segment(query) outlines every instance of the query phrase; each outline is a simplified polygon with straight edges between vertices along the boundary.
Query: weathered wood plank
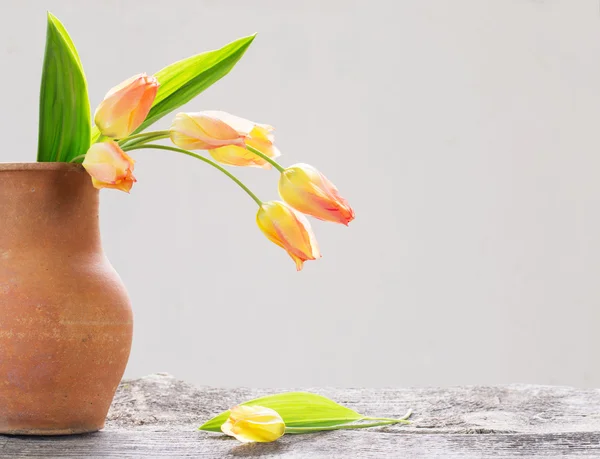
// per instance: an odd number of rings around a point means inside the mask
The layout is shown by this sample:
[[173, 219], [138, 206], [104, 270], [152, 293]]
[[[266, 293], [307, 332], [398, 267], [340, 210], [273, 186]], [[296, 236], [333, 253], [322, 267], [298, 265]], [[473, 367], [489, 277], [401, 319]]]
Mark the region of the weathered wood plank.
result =
[[28, 439], [20, 438], [10, 439], [0, 451], [0, 458], [44, 458], [48, 459], [81, 458], [191, 458], [224, 458], [249, 457], [309, 459], [418, 458], [444, 459], [459, 458], [467, 459], [484, 458], [554, 458], [559, 457], [600, 458], [600, 434], [582, 433], [538, 434], [435, 434], [425, 435], [413, 433], [401, 434], [377, 429], [370, 431], [336, 432], [297, 436], [287, 436], [272, 444], [243, 445], [234, 440], [213, 435], [179, 431], [169, 432], [156, 432], [144, 430], [138, 432], [108, 431], [77, 437], [41, 438]]
[[512, 386], [396, 389], [307, 389], [327, 396], [365, 414], [375, 416], [401, 416], [410, 406], [415, 412], [412, 426], [392, 426], [356, 431], [341, 431], [299, 436], [286, 436], [274, 444], [241, 445], [234, 440], [219, 435], [195, 431], [196, 427], [212, 416], [242, 401], [282, 390], [226, 389], [193, 386], [166, 375], [154, 375], [138, 380], [124, 381], [119, 388], [104, 431], [84, 436], [51, 438], [35, 437], [0, 437], [0, 458], [36, 457], [51, 458], [143, 458], [166, 457], [227, 458], [232, 457], [331, 458], [389, 458], [399, 457], [456, 458], [571, 457], [600, 458], [600, 390], [584, 390], [562, 387], [516, 385]]

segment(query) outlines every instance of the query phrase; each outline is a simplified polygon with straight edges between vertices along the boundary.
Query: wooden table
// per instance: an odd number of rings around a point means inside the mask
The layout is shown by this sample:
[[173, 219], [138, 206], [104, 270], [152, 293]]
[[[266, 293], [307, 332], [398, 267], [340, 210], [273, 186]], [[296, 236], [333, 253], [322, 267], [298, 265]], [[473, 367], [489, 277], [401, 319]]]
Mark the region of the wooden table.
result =
[[399, 417], [412, 407], [414, 424], [410, 426], [390, 426], [360, 430], [327, 432], [305, 435], [288, 435], [273, 443], [244, 445], [229, 437], [195, 430], [202, 422], [239, 402], [283, 390], [227, 389], [193, 386], [165, 374], [156, 374], [141, 379], [124, 381], [119, 388], [105, 429], [95, 434], [67, 437], [14, 437], [0, 436], [0, 458], [161, 458], [232, 458], [236, 457], [352, 459], [373, 458], [538, 458], [559, 457], [600, 458], [600, 390], [528, 385], [395, 389], [306, 389], [325, 395], [366, 415], [375, 416]]

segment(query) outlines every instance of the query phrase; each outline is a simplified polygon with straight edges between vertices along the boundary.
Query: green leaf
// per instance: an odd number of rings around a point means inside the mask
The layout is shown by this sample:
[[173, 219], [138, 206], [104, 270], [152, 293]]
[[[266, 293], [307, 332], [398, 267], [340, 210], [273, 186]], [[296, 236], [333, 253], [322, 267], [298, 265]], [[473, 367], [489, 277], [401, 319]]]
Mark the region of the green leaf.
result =
[[[164, 68], [154, 75], [158, 79], [160, 86], [152, 107], [145, 121], [134, 133], [140, 132], [164, 116], [188, 102], [227, 74], [241, 58], [256, 36], [255, 35], [241, 38], [227, 45], [220, 49], [199, 54], [174, 63]], [[92, 141], [95, 142], [100, 136], [99, 130], [94, 126], [92, 130]]]
[[90, 107], [86, 80], [77, 51], [66, 30], [59, 20], [49, 12], [48, 19], [45, 56], [43, 65], [40, 100], [38, 152], [37, 161], [44, 162], [67, 162], [74, 157], [85, 154], [90, 145]]
[[[343, 424], [363, 419], [362, 415], [323, 396], [305, 392], [288, 392], [259, 398], [240, 404], [249, 406], [257, 405], [273, 409], [279, 413], [287, 427], [325, 427]], [[220, 427], [229, 418], [229, 410], [208, 421], [198, 429], [215, 432], [220, 432]]]

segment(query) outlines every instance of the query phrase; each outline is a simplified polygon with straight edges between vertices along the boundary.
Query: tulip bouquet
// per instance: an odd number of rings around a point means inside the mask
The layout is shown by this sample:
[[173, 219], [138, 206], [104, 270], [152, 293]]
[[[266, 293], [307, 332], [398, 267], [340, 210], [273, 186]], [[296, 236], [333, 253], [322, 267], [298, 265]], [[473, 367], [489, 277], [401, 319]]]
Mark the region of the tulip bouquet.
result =
[[[322, 257], [306, 214], [319, 219], [346, 225], [354, 219], [354, 211], [332, 183], [313, 166], [298, 164], [284, 168], [275, 160], [280, 154], [274, 143], [273, 129], [270, 125], [257, 123], [220, 111], [206, 111], [176, 114], [169, 130], [147, 131], [150, 125], [187, 102], [228, 73], [252, 43], [254, 36], [239, 39], [218, 50], [199, 54], [170, 65], [151, 76], [139, 73], [111, 89], [96, 110], [92, 121], [86, 81], [77, 51], [66, 30], [57, 18], [49, 13], [46, 49], [41, 87], [38, 161], [70, 162], [81, 163], [90, 175], [95, 188], [111, 188], [129, 193], [135, 182], [133, 152], [142, 149], [159, 149], [186, 155], [199, 160], [222, 172], [246, 192], [258, 204], [257, 224], [269, 240], [286, 250], [295, 263], [297, 270], [301, 270], [305, 261]], [[243, 183], [222, 165], [274, 169], [280, 174], [278, 188], [282, 200], [263, 202]], [[155, 143], [168, 138], [174, 145]]]
[[[332, 183], [314, 167], [302, 163], [284, 168], [276, 159], [281, 155], [274, 143], [273, 126], [257, 123], [220, 111], [205, 111], [175, 114], [169, 130], [148, 131], [149, 126], [186, 103], [227, 74], [236, 64], [254, 40], [254, 36], [241, 38], [220, 49], [196, 55], [167, 66], [152, 76], [144, 74], [135, 75], [110, 90], [97, 108], [92, 119], [85, 75], [76, 49], [65, 28], [55, 16], [49, 14], [40, 99], [40, 116], [38, 162], [61, 162], [81, 164], [89, 174], [93, 187], [114, 189], [129, 193], [135, 183], [133, 153], [143, 149], [157, 149], [189, 156], [213, 167], [233, 181], [252, 198], [258, 207], [256, 223], [269, 240], [286, 250], [299, 271], [306, 260], [315, 260], [321, 256], [316, 240], [305, 214], [321, 220], [348, 225], [354, 218], [354, 211]], [[325, 430], [350, 429], [405, 423], [410, 413], [399, 419], [366, 417], [319, 395], [296, 392], [273, 395], [244, 403], [208, 421], [199, 429], [210, 431], [222, 431], [244, 442], [276, 440], [285, 433], [304, 433]], [[224, 166], [251, 167], [275, 170], [279, 175], [278, 189], [281, 200], [264, 202]], [[167, 139], [173, 144], [156, 143]]]

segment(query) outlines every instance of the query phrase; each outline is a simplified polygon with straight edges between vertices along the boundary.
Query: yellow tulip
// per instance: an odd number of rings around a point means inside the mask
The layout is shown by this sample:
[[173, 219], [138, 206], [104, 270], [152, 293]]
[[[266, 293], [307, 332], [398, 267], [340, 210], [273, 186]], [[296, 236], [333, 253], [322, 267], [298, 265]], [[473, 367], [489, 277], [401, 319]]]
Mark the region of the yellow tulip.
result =
[[224, 164], [238, 166], [253, 166], [267, 168], [272, 167], [267, 161], [246, 149], [246, 144], [257, 149], [273, 159], [281, 154], [273, 144], [274, 139], [272, 126], [260, 124], [220, 111], [206, 111], [196, 113], [181, 113], [177, 115], [171, 127], [171, 141], [181, 148], [192, 150], [208, 150], [214, 159]]
[[286, 250], [295, 263], [298, 271], [302, 269], [304, 261], [309, 260], [314, 260], [321, 257], [316, 239], [309, 223], [305, 216], [296, 211], [286, 204], [280, 201], [269, 201], [261, 205], [257, 214], [257, 223], [259, 227], [269, 240]]
[[114, 141], [109, 141], [94, 144], [88, 149], [83, 162], [83, 166], [91, 176], [93, 186], [98, 189], [105, 188], [117, 189], [129, 193], [136, 179], [133, 175], [134, 164], [134, 160], [127, 155]]
[[322, 220], [348, 225], [354, 218], [354, 212], [346, 200], [341, 197], [337, 189], [325, 176], [312, 166], [305, 164], [297, 164], [285, 169], [280, 176], [279, 185], [279, 193], [283, 200], [295, 209], [301, 212]]
[[107, 137], [120, 139], [126, 137], [134, 131], [142, 124], [149, 112], [156, 96], [159, 84], [156, 78], [143, 74], [139, 74], [130, 78], [109, 91], [97, 109], [94, 118], [94, 122], [102, 134]]
[[230, 415], [227, 421], [221, 426], [221, 430], [226, 434], [234, 437], [240, 441], [245, 443], [256, 442], [271, 442], [276, 440], [284, 434], [285, 430], [285, 423], [279, 414], [275, 411], [271, 409], [259, 406], [236, 406], [230, 410]]

